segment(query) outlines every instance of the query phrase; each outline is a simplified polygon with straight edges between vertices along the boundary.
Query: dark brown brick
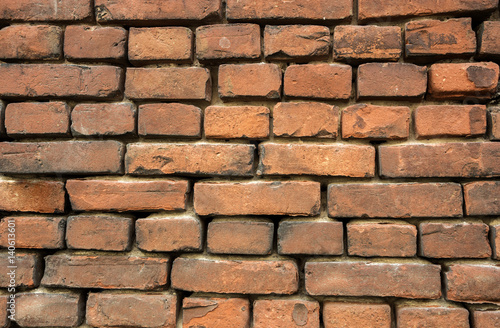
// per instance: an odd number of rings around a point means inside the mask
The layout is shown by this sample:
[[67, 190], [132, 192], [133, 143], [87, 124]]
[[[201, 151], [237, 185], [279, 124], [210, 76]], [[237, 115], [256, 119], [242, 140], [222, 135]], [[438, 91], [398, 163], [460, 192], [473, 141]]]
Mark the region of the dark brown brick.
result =
[[292, 220], [284, 220], [280, 222], [278, 230], [278, 253], [283, 254], [325, 255], [341, 255], [343, 252], [343, 226], [341, 222], [321, 220], [321, 221], [313, 220], [294, 219]]
[[449, 326], [451, 322], [454, 328], [469, 328], [469, 313], [466, 308], [457, 307], [453, 307], [446, 304], [442, 305], [438, 305], [422, 303], [422, 305], [416, 303], [413, 305], [402, 305], [397, 307], [396, 314], [398, 325], [402, 327], [442, 327]]
[[0, 263], [4, 269], [4, 273], [0, 277], [0, 287], [3, 288], [19, 287], [30, 288], [38, 287], [43, 274], [43, 258], [39, 255], [34, 253], [15, 251], [15, 256], [13, 259], [10, 253], [11, 251], [4, 250], [4, 252], [0, 253]]
[[479, 40], [478, 52], [481, 57], [487, 57], [496, 58], [500, 57], [500, 41], [498, 40], [498, 36], [500, 33], [500, 21], [485, 21], [480, 27], [478, 36]]
[[135, 133], [135, 127], [136, 107], [131, 103], [104, 103], [102, 104], [79, 104], [75, 106], [71, 113], [71, 120], [72, 122], [71, 129], [74, 136], [119, 136]]
[[269, 119], [270, 113], [269, 108], [262, 106], [210, 106], [205, 109], [204, 124], [205, 136], [208, 138], [229, 139], [234, 138], [240, 138], [263, 139], [269, 137], [270, 123]]
[[323, 310], [323, 321], [325, 328], [391, 328], [391, 310], [390, 305], [386, 304], [370, 303], [358, 303], [336, 302], [325, 302]]
[[253, 328], [277, 328], [288, 327], [292, 328], [296, 327], [313, 328], [318, 328], [320, 324], [320, 304], [316, 301], [309, 301], [297, 299], [268, 299], [259, 299], [254, 302], [253, 307]]
[[35, 136], [47, 137], [48, 136], [69, 136], [70, 108], [65, 102], [23, 102], [21, 103], [12, 103], [8, 105], [5, 110], [5, 126], [7, 134], [12, 137]]
[[446, 299], [457, 302], [476, 303], [483, 303], [494, 302], [498, 303], [500, 300], [500, 267], [495, 265], [480, 264], [476, 265], [472, 264], [451, 264], [445, 274]]
[[211, 327], [224, 328], [250, 328], [250, 304], [247, 299], [239, 298], [216, 298], [212, 297], [208, 298], [188, 297], [183, 300], [182, 310], [183, 312], [183, 328]]
[[16, 298], [17, 305], [16, 308], [15, 320], [18, 325], [24, 327], [74, 327], [78, 326], [83, 322], [85, 301], [81, 294], [69, 293], [57, 293], [52, 294], [44, 292], [42, 293], [26, 293], [17, 293]]
[[272, 99], [280, 98], [281, 94], [282, 76], [281, 68], [274, 64], [268, 64], [261, 63], [257, 64], [252, 64], [234, 65], [224, 64], [219, 67], [218, 86], [218, 91], [221, 98], [249, 98]]
[[66, 58], [70, 60], [94, 60], [115, 61], [126, 58], [126, 45], [128, 34], [127, 30], [121, 27], [105, 27], [86, 25], [72, 25], [66, 27], [64, 38], [64, 53]]
[[0, 246], [7, 248], [12, 242], [9, 237], [11, 233], [10, 228], [15, 228], [15, 248], [21, 248], [46, 249], [57, 249], [64, 248], [65, 244], [64, 242], [66, 219], [65, 217], [47, 216], [8, 216], [0, 219]]
[[30, 0], [5, 0], [0, 3], [0, 20], [15, 21], [76, 21], [89, 20], [92, 16], [92, 4], [91, 0], [60, 0], [56, 2], [49, 0], [37, 0], [36, 5]]
[[62, 54], [62, 28], [58, 26], [48, 25], [11, 25], [0, 30], [0, 42], [3, 46], [0, 50], [0, 58], [10, 60], [56, 60], [61, 58]]
[[266, 25], [264, 32], [264, 54], [267, 59], [272, 60], [303, 60], [325, 58], [329, 53], [331, 40], [329, 27], [312, 25]]
[[138, 129], [139, 135], [146, 136], [161, 136], [184, 137], [201, 137], [201, 109], [195, 106], [176, 103], [159, 103], [157, 104], [145, 104], [139, 106], [138, 125]]
[[64, 183], [59, 181], [43, 180], [0, 179], [0, 211], [17, 212], [59, 213], [64, 212], [65, 202], [65, 196]]
[[467, 215], [500, 215], [500, 181], [477, 181], [477, 182], [464, 183], [464, 189], [465, 211]]

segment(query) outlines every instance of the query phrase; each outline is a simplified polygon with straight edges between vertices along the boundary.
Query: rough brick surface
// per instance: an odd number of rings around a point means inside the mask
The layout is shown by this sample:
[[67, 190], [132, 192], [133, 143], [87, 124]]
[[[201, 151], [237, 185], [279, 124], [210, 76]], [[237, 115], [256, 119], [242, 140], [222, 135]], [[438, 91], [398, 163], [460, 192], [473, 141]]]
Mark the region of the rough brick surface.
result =
[[16, 295], [17, 302], [15, 319], [17, 324], [23, 327], [75, 327], [82, 323], [84, 318], [84, 300], [81, 294], [65, 293], [59, 293], [55, 294], [45, 293], [27, 293], [21, 293]]
[[40, 60], [56, 60], [62, 57], [62, 30], [59, 26], [47, 25], [11, 25], [0, 30], [0, 42], [3, 46], [0, 50], [0, 58], [5, 59]]
[[489, 109], [488, 113], [488, 117], [489, 133], [490, 140], [500, 140], [500, 108], [498, 107], [494, 107]]
[[427, 306], [424, 304], [419, 306], [420, 305], [415, 305], [401, 306], [396, 308], [397, 323], [402, 327], [428, 326], [431, 327], [444, 327], [453, 323], [453, 327], [460, 328], [469, 328], [469, 312], [464, 308], [433, 305]]
[[190, 328], [204, 327], [209, 328], [215, 327], [226, 328], [246, 328], [250, 327], [250, 304], [247, 299], [239, 298], [210, 298], [188, 297], [183, 300], [182, 308], [183, 316], [183, 327]]
[[6, 248], [11, 244], [9, 236], [9, 227], [15, 227], [15, 248], [21, 248], [46, 249], [57, 249], [64, 248], [65, 244], [64, 241], [66, 220], [64, 217], [56, 216], [10, 216], [0, 219], [0, 245]]
[[105, 104], [80, 104], [75, 106], [71, 113], [71, 129], [74, 136], [117, 136], [131, 134], [135, 133], [135, 124], [136, 110], [134, 105], [130, 103], [107, 103]]
[[490, 235], [492, 251], [493, 251], [492, 257], [497, 260], [500, 259], [500, 220], [496, 220], [490, 223]]
[[240, 138], [263, 139], [269, 137], [270, 123], [269, 119], [270, 111], [267, 107], [261, 106], [210, 106], [205, 109], [204, 124], [205, 136], [208, 138], [216, 138], [223, 139]]
[[112, 61], [124, 58], [126, 54], [127, 31], [123, 28], [119, 27], [98, 27], [87, 25], [75, 25], [66, 27], [64, 38], [64, 51], [65, 57], [71, 60], [99, 60]]
[[138, 134], [144, 136], [161, 136], [184, 137], [201, 137], [201, 109], [195, 106], [176, 103], [162, 103], [160, 104], [146, 104], [139, 106], [138, 119]]
[[499, 327], [500, 323], [500, 311], [488, 310], [490, 311], [481, 311], [477, 310], [479, 311], [473, 311], [473, 322], [475, 326], [475, 327], [486, 328], [495, 328]]
[[391, 328], [391, 309], [388, 304], [366, 303], [329, 302], [325, 302], [323, 310], [323, 322], [326, 328]]
[[475, 303], [494, 302], [498, 303], [500, 300], [500, 267], [496, 266], [488, 265], [460, 264], [452, 264], [445, 274], [446, 299], [453, 301], [462, 302]]
[[[15, 303], [12, 303], [12, 300], [10, 296], [11, 295], [3, 295], [1, 296], [0, 297], [0, 327], [7, 327], [9, 323], [8, 315], [10, 315], [10, 311], [12, 306], [15, 307]], [[11, 303], [7, 303], [9, 300]]]
[[[0, 254], [0, 263], [5, 269], [5, 273], [0, 278], [0, 287], [4, 288], [11, 287], [18, 287], [31, 288], [38, 287], [43, 274], [43, 259], [37, 254], [30, 252], [25, 252], [15, 251], [15, 260], [12, 259], [12, 254], [7, 253], [6, 250]], [[14, 269], [15, 274], [11, 273]]]
[[464, 184], [464, 189], [465, 211], [467, 215], [500, 215], [500, 181], [478, 181]]
[[40, 136], [44, 137], [55, 136], [66, 136], [69, 134], [70, 114], [70, 108], [65, 102], [27, 102], [25, 103], [12, 103], [8, 105], [5, 110], [5, 126], [7, 134], [12, 137], [33, 136]]
[[500, 22], [496, 21], [485, 21], [481, 26], [479, 32], [479, 46], [478, 51], [480, 56], [496, 58], [500, 56], [500, 43], [497, 36], [500, 32]]
[[64, 183], [59, 181], [39, 180], [0, 179], [0, 211], [19, 212], [57, 213], [63, 212], [65, 205], [65, 196]]
[[266, 300], [265, 299], [255, 301], [253, 307], [253, 328], [262, 328], [299, 327], [312, 328], [319, 327], [319, 314], [320, 310], [319, 303], [314, 301], [307, 301], [290, 299], [288, 300]]
[[278, 252], [281, 254], [296, 254], [319, 255], [341, 255], [344, 249], [343, 242], [343, 226], [341, 222], [331, 221], [315, 221], [294, 219], [280, 222], [278, 230]]
[[306, 60], [312, 58], [324, 58], [329, 54], [330, 46], [330, 32], [328, 28], [324, 26], [308, 25], [266, 25], [264, 32], [264, 54], [267, 59], [272, 60]]
[[90, 19], [92, 12], [92, 2], [89, 0], [63, 0], [55, 2], [50, 0], [38, 0], [35, 6], [31, 0], [8, 0], [0, 2], [0, 20], [15, 21], [80, 21]]

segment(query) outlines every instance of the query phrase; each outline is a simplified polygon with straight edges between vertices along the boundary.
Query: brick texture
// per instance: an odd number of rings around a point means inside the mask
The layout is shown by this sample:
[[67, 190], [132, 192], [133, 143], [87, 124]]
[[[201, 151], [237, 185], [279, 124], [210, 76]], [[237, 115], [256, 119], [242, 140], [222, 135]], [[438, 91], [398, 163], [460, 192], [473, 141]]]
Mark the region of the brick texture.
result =
[[500, 215], [500, 203], [499, 199], [500, 195], [500, 182], [496, 181], [478, 181], [464, 184], [464, 191], [465, 211], [467, 215]]
[[127, 31], [119, 27], [95, 27], [82, 25], [78, 26], [68, 26], [65, 31], [64, 40], [64, 49], [65, 57], [71, 60], [94, 60], [115, 61], [124, 58], [126, 54]]
[[263, 139], [268, 137], [270, 128], [269, 123], [270, 110], [266, 107], [262, 106], [210, 106], [205, 109], [204, 126], [205, 136], [208, 138], [229, 139], [234, 138], [242, 138]]
[[247, 299], [239, 298], [214, 298], [188, 297], [183, 300], [182, 308], [183, 316], [183, 327], [190, 328], [196, 328], [201, 326], [205, 327], [238, 328], [246, 328], [250, 326], [250, 304]]
[[498, 302], [500, 299], [499, 294], [500, 268], [497, 266], [480, 265], [466, 264], [456, 264], [450, 266], [445, 275], [446, 283], [446, 299], [459, 302], [478, 303]]
[[415, 305], [408, 306], [401, 306], [397, 308], [396, 313], [398, 324], [404, 327], [411, 327], [417, 325], [438, 326], [442, 327], [447, 325], [453, 321], [454, 327], [461, 328], [466, 328], [470, 327], [468, 322], [469, 314], [467, 309], [456, 307], [450, 307], [435, 305], [428, 306], [422, 305], [421, 306]]
[[65, 244], [64, 242], [66, 221], [65, 217], [57, 216], [13, 216], [9, 217], [5, 217], [0, 220], [0, 246], [7, 248], [9, 245], [9, 227], [15, 226], [15, 244], [16, 248], [47, 249], [57, 249], [64, 248]]
[[8, 179], [0, 179], [0, 210], [12, 212], [26, 212], [49, 213], [59, 213], [64, 212], [65, 204], [65, 196], [64, 183], [58, 181], [42, 180]]
[[270, 60], [306, 60], [310, 58], [323, 58], [328, 55], [330, 48], [330, 32], [327, 27], [314, 25], [266, 25], [264, 32], [264, 56]]
[[375, 328], [391, 328], [391, 309], [388, 304], [360, 303], [334, 302], [325, 302], [323, 312], [323, 321], [326, 328], [362, 328], [366, 327]]
[[481, 26], [479, 32], [479, 40], [478, 38], [479, 46], [478, 50], [480, 56], [496, 58], [500, 56], [500, 45], [498, 40], [495, 36], [500, 32], [500, 23], [497, 21], [485, 21]]
[[319, 303], [311, 301], [291, 300], [266, 300], [265, 299], [255, 301], [253, 305], [253, 327], [257, 328], [270, 327], [268, 328], [291, 327], [302, 327], [311, 328], [319, 326]]
[[279, 98], [281, 94], [282, 76], [281, 68], [274, 64], [264, 64], [249, 64], [239, 65], [225, 64], [220, 66], [219, 70], [218, 91], [221, 98], [226, 98], [230, 99], [237, 98], [249, 98], [272, 99]]
[[5, 59], [38, 60], [56, 60], [61, 58], [62, 52], [62, 28], [52, 25], [11, 25], [0, 30], [0, 41], [4, 46], [0, 51], [0, 58]]
[[73, 136], [118, 136], [130, 134], [134, 134], [136, 130], [135, 125], [136, 119], [136, 110], [134, 105], [129, 103], [107, 103], [105, 104], [80, 104], [74, 107], [71, 113], [71, 128]]
[[24, 103], [12, 103], [7, 106], [5, 110], [5, 128], [8, 135], [12, 137], [16, 137], [39, 136], [43, 137], [58, 136], [66, 136], [69, 134], [70, 116], [70, 108], [65, 102], [26, 102]]
[[138, 115], [138, 134], [144, 136], [160, 136], [183, 137], [201, 137], [201, 109], [195, 106], [176, 103], [160, 103], [158, 104], [146, 104], [139, 106]]
[[[0, 254], [0, 264], [6, 269], [5, 274], [0, 277], [0, 288], [15, 288], [19, 287], [24, 288], [31, 288], [38, 287], [43, 274], [43, 260], [41, 256], [32, 252], [24, 252], [16, 251], [14, 260], [12, 263], [11, 256], [13, 256], [5, 251]], [[11, 267], [15, 265], [15, 269]]]
[[91, 0], [64, 0], [56, 2], [48, 0], [44, 0], [38, 1], [36, 6], [29, 0], [24, 0], [18, 1], [9, 0], [1, 2], [0, 6], [0, 20], [15, 21], [79, 21], [91, 19], [92, 14]]

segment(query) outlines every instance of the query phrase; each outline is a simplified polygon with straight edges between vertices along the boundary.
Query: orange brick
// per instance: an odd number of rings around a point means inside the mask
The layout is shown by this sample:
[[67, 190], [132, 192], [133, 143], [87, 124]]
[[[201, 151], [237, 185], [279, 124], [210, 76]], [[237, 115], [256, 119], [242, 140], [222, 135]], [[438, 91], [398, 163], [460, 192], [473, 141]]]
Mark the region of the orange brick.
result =
[[490, 223], [491, 239], [491, 246], [493, 250], [493, 258], [499, 260], [500, 258], [500, 220], [495, 220]]
[[473, 303], [481, 303], [496, 302], [500, 301], [500, 267], [494, 265], [455, 264], [451, 264], [445, 274], [445, 282], [442, 282], [446, 288], [446, 299], [451, 301]]
[[210, 298], [188, 297], [183, 300], [182, 310], [183, 314], [183, 328], [196, 328], [200, 327], [213, 328], [250, 328], [250, 304], [247, 299], [237, 298]]
[[466, 183], [463, 185], [464, 189], [465, 210], [467, 215], [500, 215], [500, 204], [498, 200], [500, 196], [500, 181], [477, 181], [475, 182]]
[[314, 301], [307, 301], [296, 299], [288, 299], [284, 300], [276, 299], [269, 300], [264, 299], [260, 300], [255, 300], [253, 308], [253, 328], [275, 328], [288, 327], [292, 328], [296, 327], [313, 328], [318, 328], [320, 324], [319, 314], [320, 310], [319, 302]]
[[5, 126], [7, 134], [12, 137], [33, 136], [69, 136], [70, 107], [64, 102], [26, 102], [24, 103], [12, 103], [8, 105], [5, 110]]
[[161, 136], [184, 137], [201, 137], [201, 109], [195, 106], [176, 103], [160, 103], [158, 104], [145, 104], [139, 106], [138, 125], [138, 129], [139, 135], [146, 136]]
[[261, 106], [210, 106], [205, 109], [204, 125], [205, 135], [208, 138], [230, 139], [233, 138], [240, 138], [263, 139], [269, 137], [269, 129], [270, 123], [269, 121], [270, 111], [267, 107]]
[[327, 302], [325, 301], [323, 312], [323, 321], [326, 328], [391, 328], [391, 309], [388, 304], [368, 303]]
[[417, 302], [415, 305], [406, 305], [398, 306], [396, 310], [397, 321], [399, 326], [404, 327], [416, 327], [420, 326], [437, 327], [442, 327], [449, 326], [451, 322], [455, 328], [469, 328], [469, 312], [464, 308], [455, 307], [444, 305], [426, 305], [425, 303], [419, 306]]
[[281, 94], [282, 74], [281, 70], [278, 65], [261, 63], [259, 64], [252, 64], [234, 65], [224, 64], [219, 67], [219, 72], [218, 91], [221, 98], [245, 98], [249, 97], [253, 98], [270, 99], [280, 98]]
[[71, 113], [71, 120], [72, 122], [71, 129], [74, 136], [118, 136], [130, 134], [135, 134], [136, 107], [130, 103], [109, 103], [97, 104], [93, 104], [79, 104], [75, 106]]
[[10, 216], [0, 219], [0, 246], [7, 248], [9, 245], [9, 228], [15, 228], [15, 248], [21, 248], [46, 249], [58, 249], [65, 248], [65, 232], [66, 218], [55, 216]]
[[282, 220], [279, 225], [278, 232], [278, 254], [327, 255], [341, 255], [343, 252], [343, 223], [334, 221], [316, 221], [300, 219], [294, 219], [290, 220]]
[[126, 45], [128, 33], [124, 28], [118, 27], [104, 27], [85, 25], [72, 25], [66, 27], [64, 38], [64, 49], [65, 57], [71, 60], [95, 60], [114, 61], [124, 59], [126, 54]]
[[[16, 287], [31, 288], [38, 287], [43, 274], [43, 258], [38, 254], [26, 252], [15, 251], [15, 263], [12, 263], [9, 258], [11, 256], [5, 248], [4, 252], [0, 253], [0, 263], [5, 269], [5, 273], [0, 276], [0, 288]], [[12, 277], [11, 268], [7, 268], [12, 265], [16, 266], [15, 270], [15, 277]]]
[[38, 0], [35, 6], [31, 0], [5, 0], [0, 3], [0, 20], [15, 21], [75, 21], [90, 20], [93, 13], [92, 2], [89, 0], [63, 0], [55, 2], [51, 0]]
[[0, 179], [0, 210], [11, 212], [26, 212], [49, 213], [60, 213], [64, 212], [65, 204], [65, 196], [64, 183], [59, 181], [43, 180]]
[[481, 24], [479, 31], [479, 47], [478, 52], [481, 57], [485, 57], [498, 58], [500, 55], [500, 43], [497, 36], [500, 32], [500, 22], [496, 21], [486, 21]]
[[479, 310], [475, 311], [473, 311], [473, 319], [474, 327], [481, 328], [496, 328], [499, 326], [500, 320], [500, 311], [490, 310], [483, 310], [485, 311]]
[[489, 108], [488, 112], [488, 116], [489, 134], [490, 140], [500, 140], [500, 107], [492, 107], [494, 108]]
[[84, 315], [83, 309], [85, 301], [81, 294], [67, 293], [32, 293], [24, 292], [16, 295], [17, 304], [16, 309], [15, 320], [18, 325], [25, 327], [75, 327], [83, 323]]
[[35, 60], [56, 60], [61, 58], [62, 54], [62, 28], [58, 26], [48, 25], [11, 25], [0, 30], [0, 42], [3, 46], [0, 50], [0, 59]]

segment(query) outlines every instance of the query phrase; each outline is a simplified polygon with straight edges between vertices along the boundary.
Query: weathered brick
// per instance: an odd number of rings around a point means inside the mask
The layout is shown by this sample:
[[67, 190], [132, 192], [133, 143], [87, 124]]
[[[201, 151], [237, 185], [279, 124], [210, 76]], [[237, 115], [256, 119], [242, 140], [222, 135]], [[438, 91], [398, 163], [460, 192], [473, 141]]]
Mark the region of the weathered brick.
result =
[[264, 32], [264, 54], [267, 59], [272, 60], [303, 60], [325, 58], [329, 53], [331, 40], [329, 27], [312, 25], [266, 25]]
[[352, 221], [347, 224], [348, 244], [348, 251], [349, 255], [368, 257], [412, 257], [416, 255], [417, 249], [417, 230], [415, 226], [407, 223], [395, 221], [374, 222], [362, 221]]
[[342, 110], [342, 138], [349, 139], [353, 138], [390, 140], [393, 139], [407, 139], [409, 135], [410, 109], [405, 106], [378, 106], [367, 104], [357, 104], [348, 107]]
[[483, 105], [428, 105], [417, 107], [413, 113], [414, 117], [415, 131], [416, 136], [420, 139], [424, 138], [443, 137], [464, 137], [485, 135], [486, 131], [486, 107]]
[[88, 0], [61, 0], [56, 2], [51, 0], [37, 0], [36, 5], [30, 0], [5, 0], [0, 3], [0, 20], [15, 21], [76, 21], [89, 20], [92, 16], [92, 1]]
[[327, 302], [325, 302], [323, 310], [323, 321], [325, 328], [391, 328], [391, 309], [388, 304], [368, 303]]
[[291, 65], [287, 67], [284, 78], [284, 92], [286, 96], [293, 97], [308, 98], [331, 99], [349, 99], [351, 95], [352, 85], [352, 67], [347, 65], [333, 64], [322, 63], [322, 64]]
[[0, 58], [10, 60], [56, 60], [61, 58], [62, 52], [62, 28], [58, 26], [48, 25], [12, 25], [0, 29], [0, 42], [3, 46], [0, 50]]
[[495, 220], [491, 222], [490, 223], [490, 228], [491, 234], [490, 232], [491, 241], [491, 245], [493, 252], [492, 257], [495, 259], [500, 260], [500, 220]]
[[100, 173], [122, 173], [122, 167], [121, 163], [124, 149], [122, 144], [116, 141], [55, 141], [51, 142], [18, 143], [6, 142], [0, 143], [0, 172], [5, 173], [48, 173], [71, 174]]
[[145, 143], [133, 143], [127, 145], [127, 151], [125, 160], [126, 172], [130, 174], [139, 175], [193, 174], [204, 175], [223, 175], [246, 176], [252, 175], [255, 146], [243, 144], [211, 144], [207, 143], [189, 144]]
[[339, 107], [323, 103], [313, 102], [292, 103], [280, 102], [274, 107], [273, 114], [273, 132], [275, 136], [282, 137], [295, 137], [336, 138], [338, 131], [339, 121], [338, 117]]
[[316, 301], [308, 301], [297, 299], [275, 299], [269, 300], [264, 299], [260, 300], [255, 300], [253, 307], [253, 328], [275, 328], [288, 327], [292, 328], [296, 327], [315, 328], [319, 327], [320, 321], [319, 315], [320, 309], [319, 303]]
[[145, 251], [154, 252], [200, 251], [202, 248], [202, 224], [198, 217], [194, 216], [184, 215], [164, 216], [166, 215], [154, 215], [146, 218], [137, 220], [135, 224], [136, 229], [136, 241], [138, 248]]
[[99, 255], [88, 256], [84, 255], [75, 255], [62, 254], [58, 255], [50, 255], [45, 257], [45, 273], [41, 282], [43, 286], [48, 287], [87, 288], [114, 289], [152, 289], [166, 285], [168, 277], [168, 257], [157, 258], [151, 257], [125, 256]]
[[133, 229], [133, 221], [132, 217], [114, 215], [94, 214], [83, 214], [68, 217], [66, 229], [66, 244], [69, 249], [84, 249], [106, 251], [125, 251], [131, 248]]
[[15, 248], [21, 248], [48, 249], [57, 249], [64, 248], [65, 244], [64, 241], [66, 218], [53, 216], [10, 216], [0, 219], [0, 246], [7, 248], [12, 242], [9, 237], [11, 227], [15, 229]]
[[33, 136], [65, 136], [69, 135], [70, 108], [65, 102], [24, 102], [22, 103], [12, 103], [8, 105], [5, 110], [5, 126], [7, 134], [12, 137]]
[[500, 267], [494, 265], [454, 264], [449, 266], [449, 270], [445, 273], [446, 299], [458, 302], [475, 303], [500, 302]]
[[376, 262], [341, 261], [337, 262], [305, 262], [305, 284], [307, 292], [311, 295], [360, 296], [367, 296], [388, 297], [438, 299], [441, 295], [440, 266], [426, 263], [392, 263]]
[[500, 311], [496, 310], [486, 310], [484, 311], [480, 310], [477, 310], [473, 311], [473, 319], [474, 327], [479, 328], [498, 328], [500, 325]]
[[220, 138], [224, 139], [239, 138], [250, 138], [255, 139], [266, 138], [269, 136], [270, 122], [269, 120], [270, 112], [269, 108], [262, 106], [210, 106], [205, 109], [204, 124], [205, 136], [208, 138]]
[[158, 104], [145, 104], [139, 106], [138, 123], [138, 129], [139, 135], [146, 136], [162, 136], [185, 137], [201, 137], [201, 109], [195, 106], [176, 103], [160, 103]]
[[128, 57], [130, 62], [134, 64], [143, 64], [167, 62], [191, 62], [193, 49], [193, 33], [188, 27], [167, 27], [135, 28], [131, 27], [129, 31], [128, 50]]
[[[15, 311], [16, 304], [15, 303], [15, 299], [14, 301], [11, 299], [15, 298], [15, 294], [11, 294], [9, 295], [1, 295], [0, 298], [0, 327], [4, 327], [2, 328], [8, 327], [10, 321], [8, 317], [11, 313], [11, 312]], [[11, 303], [6, 303], [9, 301]]]
[[465, 213], [468, 215], [500, 215], [500, 181], [478, 181], [464, 184]]
[[16, 309], [15, 320], [18, 325], [24, 327], [75, 327], [81, 324], [84, 318], [84, 313], [85, 301], [82, 295], [68, 292], [51, 294], [46, 292], [40, 293], [30, 293], [24, 292], [16, 295], [16, 300], [17, 304]]
[[341, 222], [323, 220], [319, 221], [292, 219], [294, 220], [284, 220], [280, 222], [278, 230], [278, 253], [283, 254], [325, 255], [341, 255], [343, 252], [343, 226]]
[[489, 134], [490, 140], [500, 140], [500, 107], [492, 107], [494, 108], [489, 108], [488, 113], [488, 118]]
[[208, 258], [191, 258], [179, 257], [174, 260], [172, 271], [172, 288], [197, 292], [230, 293], [247, 294], [292, 294], [296, 292], [298, 288], [298, 267], [294, 261], [286, 260], [219, 260]]
[[476, 62], [474, 63], [461, 63], [433, 64], [429, 70], [429, 96], [435, 99], [462, 99], [466, 98], [489, 99], [495, 94], [497, 88], [499, 77], [499, 67], [496, 63], [490, 62]]
[[[10, 254], [6, 250], [0, 254], [0, 263], [4, 269], [4, 273], [0, 277], [0, 288], [15, 287], [20, 287], [31, 288], [38, 287], [43, 274], [43, 260], [40, 255], [33, 253], [15, 251], [15, 258], [13, 263]], [[11, 273], [13, 269], [16, 273]], [[11, 267], [15, 266], [15, 268]]]
[[396, 311], [398, 326], [403, 327], [445, 327], [451, 324], [457, 328], [469, 328], [469, 312], [464, 308], [450, 306], [446, 304], [428, 304], [424, 303], [420, 304], [416, 303], [411, 305], [405, 305], [397, 306]]
[[163, 328], [176, 328], [176, 314], [177, 296], [172, 294], [162, 293], [114, 293], [108, 292], [96, 293], [90, 292], [88, 298], [86, 308], [86, 323], [91, 326], [96, 327], [140, 327]]
[[183, 328], [190, 328], [204, 327], [208, 328], [246, 328], [250, 327], [250, 304], [247, 299], [237, 298], [208, 298], [188, 297], [183, 300], [182, 310], [183, 312]]
[[425, 95], [427, 87], [427, 68], [425, 67], [407, 63], [369, 63], [360, 65], [358, 69], [357, 86], [357, 95], [358, 99], [417, 99], [421, 98]]
[[127, 31], [121, 27], [105, 27], [86, 25], [72, 25], [66, 27], [64, 38], [64, 53], [66, 58], [70, 60], [97, 60], [114, 61], [125, 58], [126, 53]]
[[479, 222], [457, 222], [453, 221], [441, 222], [431, 222], [427, 221], [419, 223], [420, 255], [424, 257], [435, 258], [488, 258], [492, 254], [488, 239], [489, 226]]
[[273, 246], [273, 240], [274, 226], [271, 220], [261, 220], [257, 221], [253, 220], [231, 219], [216, 219], [209, 223], [207, 235], [207, 249], [209, 253], [218, 254], [246, 254], [265, 255], [270, 254]]
[[498, 36], [500, 33], [500, 21], [485, 21], [480, 27], [478, 36], [479, 40], [478, 53], [481, 57], [487, 57], [498, 58], [500, 55], [500, 41], [498, 40]]
[[330, 217], [356, 217], [389, 218], [428, 217], [451, 217], [462, 216], [462, 193], [460, 184], [450, 183], [393, 183], [391, 184], [330, 184], [328, 191], [328, 212]]
[[80, 180], [68, 180], [66, 186], [70, 199], [72, 209], [76, 211], [115, 211], [119, 212], [130, 211], [154, 211], [161, 210], [168, 211], [185, 209], [188, 187], [188, 182], [184, 180], [143, 179], [111, 180], [82, 179]]
[[277, 65], [260, 63], [261, 64], [252, 64], [234, 65], [224, 64], [219, 67], [218, 86], [218, 91], [221, 98], [244, 98], [249, 97], [256, 98], [271, 99], [280, 98], [281, 93], [282, 75], [281, 69]]
[[5, 119], [5, 106], [4, 102], [0, 100], [0, 139], [1, 141], [3, 136], [4, 138], [6, 134], [5, 127], [5, 123], [4, 125]]
[[401, 57], [402, 51], [402, 45], [401, 28], [397, 26], [379, 26], [373, 25], [361, 26], [339, 25], [334, 28], [334, 38], [333, 49], [335, 58], [350, 61], [396, 61]]
[[134, 105], [130, 103], [110, 103], [94, 104], [79, 104], [75, 106], [71, 113], [71, 129], [74, 136], [118, 136], [135, 133], [135, 125], [136, 109]]
[[383, 146], [379, 147], [379, 164], [381, 176], [394, 178], [397, 177], [494, 177], [500, 175], [500, 144], [492, 142], [470, 143], [421, 144], [417, 144], [396, 146]]
[[65, 198], [64, 183], [59, 181], [43, 180], [0, 179], [0, 211], [17, 212], [59, 213], [64, 212], [65, 202]]

